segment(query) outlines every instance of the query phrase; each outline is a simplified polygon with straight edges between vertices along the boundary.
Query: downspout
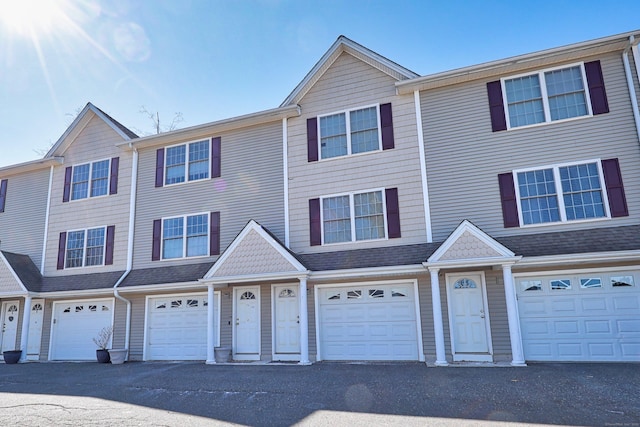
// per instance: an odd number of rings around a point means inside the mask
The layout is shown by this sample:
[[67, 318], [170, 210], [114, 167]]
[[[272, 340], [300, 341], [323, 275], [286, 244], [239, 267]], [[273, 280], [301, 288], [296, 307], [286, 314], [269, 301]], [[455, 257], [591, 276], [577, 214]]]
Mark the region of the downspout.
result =
[[[126, 304], [125, 342], [125, 349], [129, 350], [129, 345], [131, 330], [131, 301], [123, 297], [119, 294], [118, 287], [128, 275], [132, 269], [133, 254], [134, 232], [137, 185], [138, 163], [138, 151], [130, 142], [129, 146], [133, 148], [132, 172], [131, 183], [130, 197], [128, 233], [127, 252], [127, 263], [126, 270], [113, 287], [114, 297], [122, 301]], [[129, 358], [129, 352], [127, 350], [126, 360]]]
[[52, 185], [54, 172], [54, 168], [53, 164], [50, 168], [49, 184], [47, 200], [45, 215], [45, 222], [44, 227], [42, 255], [40, 269], [40, 274], [44, 276], [45, 267], [46, 251], [48, 234], [49, 222], [49, 217], [51, 202]]
[[[630, 97], [632, 109], [635, 121], [636, 129], [639, 142], [640, 144], [640, 115], [636, 93], [628, 56], [630, 50], [640, 42], [640, 38], [637, 42], [632, 34], [629, 38], [629, 45], [624, 50], [622, 54], [622, 58]], [[637, 69], [638, 77], [640, 81], [640, 73]]]

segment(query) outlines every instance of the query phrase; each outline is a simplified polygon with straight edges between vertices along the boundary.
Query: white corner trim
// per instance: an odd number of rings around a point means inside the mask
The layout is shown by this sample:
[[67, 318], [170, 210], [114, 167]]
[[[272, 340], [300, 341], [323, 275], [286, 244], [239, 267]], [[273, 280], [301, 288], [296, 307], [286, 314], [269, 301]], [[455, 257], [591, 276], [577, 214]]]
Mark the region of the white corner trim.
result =
[[45, 214], [45, 220], [43, 238], [43, 242], [40, 267], [40, 271], [41, 275], [44, 275], [45, 269], [45, 263], [47, 246], [49, 223], [50, 211], [52, 191], [54, 170], [53, 164], [50, 168], [49, 181], [47, 197], [46, 209]]
[[416, 117], [416, 122], [420, 160], [420, 168], [422, 184], [423, 207], [424, 211], [427, 243], [433, 243], [432, 229], [432, 225], [430, 211], [429, 197], [427, 177], [426, 166], [426, 151], [424, 143], [424, 135], [419, 90], [414, 90], [414, 102]]

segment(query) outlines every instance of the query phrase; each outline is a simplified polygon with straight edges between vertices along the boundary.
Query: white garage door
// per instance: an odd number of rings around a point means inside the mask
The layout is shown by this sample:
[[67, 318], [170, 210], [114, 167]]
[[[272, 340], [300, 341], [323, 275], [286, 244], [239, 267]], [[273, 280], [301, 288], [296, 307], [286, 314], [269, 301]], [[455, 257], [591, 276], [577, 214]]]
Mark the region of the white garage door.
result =
[[[207, 356], [207, 337], [208, 299], [207, 294], [186, 294], [149, 298], [147, 305], [147, 324], [145, 360], [205, 360]], [[219, 346], [219, 294], [214, 293], [214, 342]]]
[[320, 355], [322, 360], [418, 360], [419, 356], [414, 286], [411, 282], [399, 284], [376, 284], [342, 287], [323, 287], [318, 290], [319, 308], [319, 335]]
[[93, 337], [97, 337], [102, 328], [113, 325], [113, 299], [105, 300], [88, 300], [55, 302], [53, 308], [53, 318], [50, 356], [50, 360], [96, 360], [96, 351], [97, 347], [93, 341]]
[[531, 361], [640, 361], [640, 291], [638, 287], [638, 272], [600, 272], [579, 274], [560, 274], [530, 278], [517, 279], [518, 306], [520, 318], [525, 359]]

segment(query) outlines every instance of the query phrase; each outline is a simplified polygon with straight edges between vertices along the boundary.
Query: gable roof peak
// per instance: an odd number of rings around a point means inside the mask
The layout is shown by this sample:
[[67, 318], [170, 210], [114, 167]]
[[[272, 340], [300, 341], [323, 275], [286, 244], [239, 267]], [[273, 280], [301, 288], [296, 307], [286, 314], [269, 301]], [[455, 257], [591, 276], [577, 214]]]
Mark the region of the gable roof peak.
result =
[[400, 65], [365, 47], [341, 34], [332, 45], [297, 86], [283, 102], [279, 107], [295, 104], [306, 94], [341, 54], [346, 52], [399, 81], [411, 79], [419, 77], [418, 74]]
[[57, 156], [61, 156], [74, 138], [69, 139], [71, 135], [77, 135], [85, 127], [89, 120], [89, 113], [95, 115], [111, 128], [121, 137], [126, 141], [138, 138], [136, 134], [90, 102], [88, 102], [61, 136], [46, 154], [44, 158]]

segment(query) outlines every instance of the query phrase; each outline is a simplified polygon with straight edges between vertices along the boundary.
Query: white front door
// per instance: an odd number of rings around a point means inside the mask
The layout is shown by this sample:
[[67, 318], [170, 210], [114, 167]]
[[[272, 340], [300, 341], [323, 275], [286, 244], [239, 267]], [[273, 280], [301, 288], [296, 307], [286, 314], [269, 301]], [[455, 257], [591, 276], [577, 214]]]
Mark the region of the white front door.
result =
[[299, 302], [298, 291], [298, 286], [292, 285], [280, 285], [274, 287], [275, 314], [274, 323], [274, 334], [275, 340], [274, 344], [276, 357], [279, 360], [285, 360], [290, 359], [285, 355], [298, 355], [294, 360], [299, 360], [300, 346]]
[[39, 357], [41, 341], [44, 316], [44, 299], [33, 299], [31, 305], [31, 310], [29, 326], [27, 349], [27, 358], [31, 360], [38, 360]]
[[234, 289], [235, 310], [234, 339], [235, 346], [234, 351], [234, 358], [238, 360], [259, 360], [260, 356], [260, 298], [259, 287], [238, 287]]
[[19, 313], [19, 301], [4, 301], [2, 305], [0, 316], [2, 321], [2, 333], [0, 336], [1, 345], [0, 343], [1, 351], [15, 350], [16, 348], [17, 329]]
[[484, 286], [484, 278], [482, 273], [469, 273], [467, 274], [455, 274], [447, 275], [447, 291], [449, 303], [449, 311], [452, 346], [455, 361], [467, 360], [474, 361], [491, 361], [488, 333], [489, 327]]

